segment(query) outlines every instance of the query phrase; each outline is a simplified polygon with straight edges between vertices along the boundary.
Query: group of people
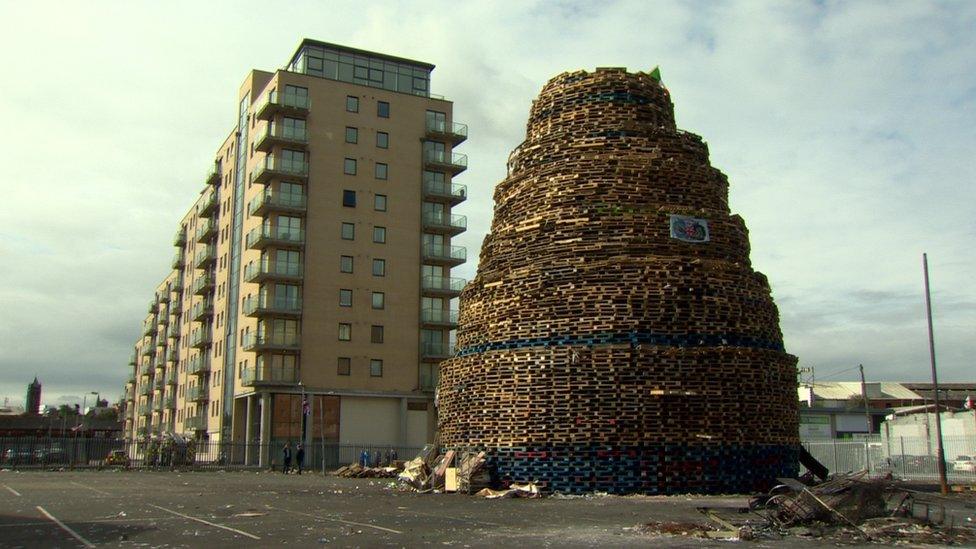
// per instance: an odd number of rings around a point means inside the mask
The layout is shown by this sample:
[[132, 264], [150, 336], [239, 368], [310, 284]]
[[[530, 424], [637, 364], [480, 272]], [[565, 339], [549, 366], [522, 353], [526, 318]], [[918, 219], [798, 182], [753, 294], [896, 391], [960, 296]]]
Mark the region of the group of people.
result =
[[[286, 442], [283, 449], [283, 473], [287, 474], [291, 468], [292, 452], [290, 442]], [[304, 445], [300, 442], [296, 445], [295, 457], [295, 461], [297, 468], [297, 474], [301, 475], [304, 458]]]

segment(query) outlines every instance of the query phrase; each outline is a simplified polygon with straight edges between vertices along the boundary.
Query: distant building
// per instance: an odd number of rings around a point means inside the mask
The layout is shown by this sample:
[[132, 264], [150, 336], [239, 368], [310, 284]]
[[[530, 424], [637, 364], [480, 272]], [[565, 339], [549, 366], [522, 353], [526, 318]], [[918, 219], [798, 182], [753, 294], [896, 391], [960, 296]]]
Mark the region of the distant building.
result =
[[42, 386], [35, 375], [35, 377], [32, 383], [28, 385], [26, 396], [25, 414], [37, 415], [40, 411]]
[[[968, 397], [976, 401], [976, 383], [939, 383], [939, 393], [940, 405], [945, 405], [946, 408], [955, 409], [963, 408]], [[933, 383], [916, 383], [913, 382], [901, 384], [924, 398], [926, 402], [934, 402]]]

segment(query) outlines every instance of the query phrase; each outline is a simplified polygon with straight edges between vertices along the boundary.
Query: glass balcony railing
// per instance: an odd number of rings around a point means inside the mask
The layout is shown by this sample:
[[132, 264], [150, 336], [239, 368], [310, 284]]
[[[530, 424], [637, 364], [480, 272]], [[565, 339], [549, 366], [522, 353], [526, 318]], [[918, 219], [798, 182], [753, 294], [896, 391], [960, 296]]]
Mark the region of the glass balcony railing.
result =
[[426, 150], [423, 157], [425, 165], [436, 170], [441, 170], [449, 172], [455, 175], [467, 169], [468, 160], [466, 155], [457, 153], [433, 150]]
[[216, 231], [216, 224], [211, 218], [202, 218], [198, 224], [196, 232], [195, 241], [198, 243], [205, 243], [212, 239]]
[[184, 423], [186, 428], [192, 430], [207, 430], [207, 416], [201, 413], [194, 416], [187, 417]]
[[255, 112], [258, 119], [269, 119], [279, 112], [284, 112], [293, 115], [302, 115], [307, 114], [310, 108], [310, 103], [309, 98], [305, 95], [299, 95], [291, 93], [280, 93], [276, 90], [269, 93], [264, 100], [259, 105]]
[[198, 355], [190, 360], [187, 366], [187, 372], [192, 375], [197, 375], [204, 374], [210, 371], [210, 361], [209, 356], [203, 355]]
[[210, 217], [215, 213], [217, 205], [217, 196], [215, 191], [210, 190], [197, 206], [197, 212], [200, 217]]
[[246, 265], [244, 271], [244, 278], [246, 282], [253, 283], [257, 283], [266, 280], [300, 280], [303, 276], [303, 264], [299, 263], [283, 263], [273, 262], [269, 260], [262, 260], [260, 261]]
[[462, 278], [428, 275], [422, 277], [421, 286], [423, 291], [428, 294], [447, 294], [455, 296], [460, 294], [466, 284], [466, 280]]
[[205, 268], [216, 261], [216, 250], [214, 244], [208, 244], [197, 252], [195, 259], [195, 267], [199, 269]]
[[171, 410], [176, 408], [176, 398], [173, 396], [167, 396], [164, 400], [164, 407]]
[[421, 309], [421, 321], [426, 324], [441, 325], [457, 325], [458, 321], [458, 311], [451, 309], [429, 308]]
[[213, 275], [208, 272], [205, 274], [194, 279], [191, 287], [194, 295], [205, 295], [211, 293], [215, 285], [215, 279]]
[[454, 353], [454, 347], [451, 343], [445, 342], [421, 342], [421, 357], [428, 359], [445, 359], [451, 357]]
[[183, 268], [185, 260], [185, 256], [182, 249], [177, 252], [174, 255], [171, 263], [171, 267], [178, 270]]
[[437, 364], [430, 363], [420, 364], [420, 388], [424, 391], [433, 391], [436, 389], [439, 379], [439, 368]]
[[244, 300], [243, 309], [244, 314], [248, 316], [279, 315], [296, 315], [301, 314], [302, 308], [302, 302], [301, 298], [295, 297], [279, 297], [257, 296], [250, 296]]
[[190, 343], [191, 347], [200, 348], [208, 347], [212, 342], [212, 335], [209, 329], [201, 329], [194, 332], [191, 336]]
[[246, 386], [265, 385], [289, 385], [298, 383], [300, 371], [298, 367], [293, 365], [289, 366], [279, 365], [281, 366], [273, 366], [253, 367], [245, 368], [242, 375], [242, 385]]
[[290, 248], [303, 246], [305, 241], [305, 230], [273, 225], [264, 225], [250, 230], [246, 238], [246, 247], [250, 249], [262, 249], [268, 246], [283, 247], [288, 247]]
[[306, 195], [299, 193], [284, 193], [274, 192], [270, 189], [266, 189], [249, 203], [249, 213], [252, 215], [263, 215], [267, 212], [272, 211], [305, 211], [307, 206]]
[[209, 399], [209, 391], [207, 386], [203, 385], [198, 385], [187, 388], [186, 393], [187, 400], [194, 402], [202, 402]]
[[466, 248], [458, 246], [454, 246], [433, 244], [424, 244], [423, 249], [423, 259], [425, 262], [432, 263], [458, 265], [466, 262]]
[[214, 315], [212, 299], [208, 297], [202, 301], [193, 305], [191, 312], [191, 321], [202, 321]]
[[277, 145], [282, 145], [292, 148], [301, 148], [308, 143], [308, 137], [307, 130], [300, 128], [290, 127], [272, 123], [267, 125], [256, 134], [255, 141], [255, 149], [264, 152], [269, 152]]
[[274, 178], [279, 177], [298, 179], [304, 180], [308, 175], [309, 163], [303, 160], [288, 159], [273, 155], [268, 155], [260, 162], [251, 175], [251, 182], [259, 184], [266, 183]]
[[425, 232], [439, 233], [455, 235], [465, 231], [467, 222], [466, 216], [443, 213], [432, 212], [428, 211], [423, 213], [423, 224]]
[[450, 183], [449, 182], [428, 180], [424, 182], [423, 187], [424, 198], [428, 200], [436, 200], [447, 201], [452, 204], [457, 204], [466, 200], [467, 194], [467, 189], [466, 185]]
[[259, 334], [249, 333], [244, 335], [242, 346], [245, 351], [253, 351], [257, 352], [265, 350], [299, 350], [301, 346], [301, 337], [297, 334]]
[[465, 124], [428, 119], [426, 122], [426, 133], [429, 138], [436, 139], [445, 139], [456, 145], [466, 140], [468, 135], [468, 126]]
[[139, 386], [138, 395], [146, 396], [152, 393], [152, 388], [150, 383], [146, 382]]
[[173, 246], [181, 246], [186, 243], [187, 233], [185, 228], [180, 228], [176, 233], [173, 240]]
[[174, 365], [167, 370], [165, 377], [165, 383], [168, 385], [178, 385], [178, 372], [175, 365]]

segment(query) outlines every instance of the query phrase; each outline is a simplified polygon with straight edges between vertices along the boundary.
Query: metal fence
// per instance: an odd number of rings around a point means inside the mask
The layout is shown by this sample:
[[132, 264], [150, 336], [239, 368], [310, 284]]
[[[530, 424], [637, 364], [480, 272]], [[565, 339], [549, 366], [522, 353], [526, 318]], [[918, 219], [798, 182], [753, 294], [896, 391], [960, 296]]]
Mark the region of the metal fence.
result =
[[[285, 440], [276, 440], [269, 444], [226, 443], [185, 439], [177, 437], [131, 441], [103, 438], [67, 437], [0, 437], [0, 469], [43, 469], [125, 467], [129, 468], [199, 470], [236, 469], [264, 469], [273, 468], [280, 471], [283, 467]], [[331, 442], [312, 441], [305, 449], [302, 467], [306, 470], [329, 471], [351, 463], [366, 463], [371, 466], [386, 465], [393, 461], [413, 459], [422, 448], [372, 444], [342, 444]], [[297, 468], [297, 440], [290, 440], [292, 469]]]
[[[935, 445], [926, 437], [891, 437], [887, 439], [876, 436], [868, 438], [855, 440], [804, 441], [803, 446], [832, 472], [852, 472], [866, 470], [873, 476], [889, 475], [906, 480], [932, 481], [938, 479], [938, 469]], [[976, 484], [976, 437], [943, 437], [947, 475], [950, 483], [967, 484]]]

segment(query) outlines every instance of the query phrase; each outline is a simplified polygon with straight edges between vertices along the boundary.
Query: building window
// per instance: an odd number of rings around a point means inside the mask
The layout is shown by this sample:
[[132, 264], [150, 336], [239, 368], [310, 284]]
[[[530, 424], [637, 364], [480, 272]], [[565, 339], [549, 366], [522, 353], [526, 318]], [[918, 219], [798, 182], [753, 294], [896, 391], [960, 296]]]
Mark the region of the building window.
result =
[[347, 223], [343, 222], [341, 225], [341, 238], [344, 240], [354, 240], [355, 229], [355, 225], [352, 223]]
[[379, 359], [370, 359], [370, 377], [382, 377], [383, 373], [383, 361]]
[[344, 158], [344, 174], [349, 175], [356, 175], [357, 171], [357, 163], [356, 159], [348, 158]]
[[385, 276], [386, 269], [385, 268], [385, 259], [373, 259], [372, 266], [372, 272], [373, 276], [378, 276], [380, 277]]
[[372, 309], [385, 309], [385, 292], [372, 292]]
[[373, 228], [373, 243], [386, 243], [386, 228], [377, 226]]
[[346, 111], [348, 112], [359, 113], [359, 98], [354, 96], [346, 96]]
[[389, 149], [389, 134], [386, 132], [376, 132], [376, 147], [378, 148]]
[[341, 341], [351, 341], [351, 324], [347, 323], [339, 323], [338, 328], [338, 339]]
[[371, 343], [383, 343], [384, 339], [384, 327], [381, 325], [372, 325], [371, 328]]
[[377, 106], [377, 116], [383, 118], [390, 118], [390, 106], [388, 102], [378, 101]]
[[378, 194], [374, 196], [374, 211], [387, 211], [387, 196], [385, 195]]
[[354, 127], [345, 127], [345, 143], [358, 144], [358, 129]]
[[384, 163], [378, 163], [378, 161], [375, 165], [374, 175], [376, 179], [385, 180], [388, 178], [388, 165]]
[[351, 369], [351, 358], [347, 357], [338, 357], [337, 368], [337, 374], [339, 375], [346, 376], [350, 375]]
[[353, 256], [342, 255], [340, 258], [340, 272], [345, 273], [353, 273]]
[[356, 192], [352, 190], [343, 190], [342, 203], [343, 207], [356, 207]]
[[339, 305], [342, 307], [352, 307], [352, 290], [348, 289], [339, 289]]

